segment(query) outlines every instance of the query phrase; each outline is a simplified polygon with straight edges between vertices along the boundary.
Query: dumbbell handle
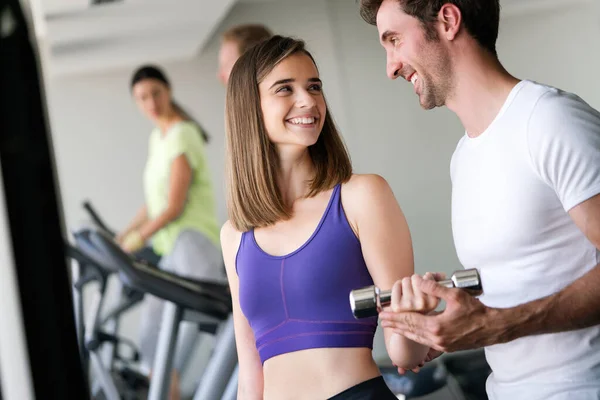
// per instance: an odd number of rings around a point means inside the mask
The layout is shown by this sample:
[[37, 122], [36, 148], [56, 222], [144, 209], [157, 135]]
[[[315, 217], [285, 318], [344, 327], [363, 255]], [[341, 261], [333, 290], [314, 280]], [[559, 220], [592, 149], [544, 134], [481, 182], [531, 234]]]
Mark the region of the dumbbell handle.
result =
[[[369, 286], [364, 288], [354, 290], [350, 292], [349, 298], [352, 311], [355, 318], [359, 319], [378, 315], [382, 308], [391, 304], [391, 290], [381, 291], [377, 286]], [[479, 295], [483, 292], [479, 274], [476, 269], [456, 270], [449, 279], [438, 281], [437, 284], [449, 288], [458, 288], [467, 290], [473, 295]]]

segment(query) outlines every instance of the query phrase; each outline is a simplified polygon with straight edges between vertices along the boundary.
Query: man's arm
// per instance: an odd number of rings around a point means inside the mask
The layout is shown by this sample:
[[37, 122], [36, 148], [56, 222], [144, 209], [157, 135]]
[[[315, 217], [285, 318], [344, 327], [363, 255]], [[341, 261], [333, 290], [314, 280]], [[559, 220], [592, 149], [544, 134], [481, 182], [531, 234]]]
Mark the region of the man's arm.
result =
[[[422, 291], [446, 300], [446, 310], [438, 315], [431, 317], [410, 313], [397, 314], [381, 313], [382, 325], [389, 323], [399, 332], [406, 332], [407, 337], [439, 350], [454, 351], [507, 342], [524, 336], [573, 330], [600, 324], [600, 266], [596, 266], [585, 275], [553, 295], [508, 309], [486, 308], [481, 302], [458, 289], [449, 289], [425, 280], [421, 282]], [[568, 210], [570, 217], [595, 247], [600, 249], [600, 113], [574, 95], [549, 89], [538, 101], [530, 117], [527, 129], [526, 142], [531, 165], [542, 181], [554, 190], [564, 209]]]
[[[507, 338], [510, 340], [529, 335], [551, 333], [580, 329], [600, 324], [600, 264], [586, 274], [556, 294], [506, 310], [504, 318], [509, 321], [521, 321], [517, 329], [512, 332], [513, 338]], [[571, 217], [579, 228], [596, 247], [600, 250], [600, 195], [597, 195], [568, 211]]]
[[[460, 289], [449, 289], [427, 280], [421, 280], [421, 290], [425, 293], [444, 299], [447, 303], [444, 312], [434, 316], [427, 316], [416, 313], [404, 313], [382, 312], [380, 316], [383, 327], [388, 327], [408, 338], [440, 351], [449, 352], [472, 349], [511, 341], [525, 336], [561, 332], [580, 329], [600, 324], [600, 264], [586, 274], [572, 283], [561, 291], [547, 297], [507, 309], [490, 308]], [[600, 194], [574, 207], [569, 213], [576, 224], [596, 248], [600, 248]]]

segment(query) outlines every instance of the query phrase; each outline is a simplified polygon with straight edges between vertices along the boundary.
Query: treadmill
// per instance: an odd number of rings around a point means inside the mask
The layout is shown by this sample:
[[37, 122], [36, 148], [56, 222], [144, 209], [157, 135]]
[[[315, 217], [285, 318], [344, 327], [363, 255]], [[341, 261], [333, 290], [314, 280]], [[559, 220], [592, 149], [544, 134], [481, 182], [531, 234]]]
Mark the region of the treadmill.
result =
[[153, 370], [153, 377], [150, 383], [149, 400], [165, 399], [169, 391], [172, 361], [180, 322], [187, 321], [198, 323], [200, 330], [215, 335], [216, 343], [210, 360], [203, 372], [201, 381], [195, 395], [195, 399], [222, 399], [228, 385], [236, 385], [234, 371], [237, 364], [237, 357], [233, 324], [231, 298], [228, 285], [224, 283], [218, 283], [187, 278], [161, 270], [152, 265], [142, 262], [122, 251], [105, 231], [94, 229], [84, 229], [76, 233], [77, 248], [71, 250], [72, 255], [82, 266], [81, 278], [85, 283], [96, 279], [100, 282], [99, 289], [95, 294], [87, 324], [83, 341], [90, 358], [93, 370], [99, 379], [105, 397], [110, 400], [118, 400], [120, 395], [110, 375], [110, 366], [103, 365], [98, 352], [100, 343], [108, 337], [99, 329], [104, 290], [107, 277], [113, 273], [117, 273], [124, 288], [137, 298], [136, 293], [151, 294], [166, 301]]

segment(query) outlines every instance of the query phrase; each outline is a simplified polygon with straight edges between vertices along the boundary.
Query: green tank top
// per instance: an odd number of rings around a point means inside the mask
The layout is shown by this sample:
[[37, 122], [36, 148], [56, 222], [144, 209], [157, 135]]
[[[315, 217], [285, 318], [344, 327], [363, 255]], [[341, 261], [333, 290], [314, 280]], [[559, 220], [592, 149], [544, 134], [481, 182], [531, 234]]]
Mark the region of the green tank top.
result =
[[168, 202], [170, 169], [173, 161], [180, 155], [185, 155], [193, 172], [191, 181], [183, 211], [177, 219], [172, 221], [154, 234], [152, 238], [153, 249], [157, 254], [164, 255], [168, 254], [172, 251], [175, 241], [181, 232], [188, 229], [195, 229], [204, 235], [219, 248], [219, 226], [216, 214], [215, 198], [205, 155], [205, 145], [197, 126], [191, 122], [183, 121], [173, 125], [166, 134], [162, 135], [158, 128], [154, 129], [150, 137], [148, 157], [144, 173], [144, 188], [148, 217], [152, 219], [156, 218], [167, 208]]

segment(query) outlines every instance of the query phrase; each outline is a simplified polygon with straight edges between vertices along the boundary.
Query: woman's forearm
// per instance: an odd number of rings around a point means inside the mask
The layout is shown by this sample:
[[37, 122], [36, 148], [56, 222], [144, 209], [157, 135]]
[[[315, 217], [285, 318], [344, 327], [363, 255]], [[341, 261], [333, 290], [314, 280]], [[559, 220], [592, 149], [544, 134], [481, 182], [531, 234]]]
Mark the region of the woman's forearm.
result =
[[138, 228], [137, 228], [142, 237], [144, 241], [150, 239], [156, 232], [160, 230], [166, 226], [171, 222], [176, 219], [181, 215], [181, 210], [173, 207], [169, 207], [163, 212], [159, 216], [152, 220], [148, 220]]
[[124, 231], [123, 231], [122, 235], [125, 235], [130, 232], [139, 228], [148, 221], [147, 206], [144, 204], [138, 211], [134, 217]]
[[429, 347], [413, 341], [399, 334], [391, 333], [386, 341], [386, 347], [390, 358], [395, 366], [410, 370], [420, 365], [425, 359], [429, 350]]

